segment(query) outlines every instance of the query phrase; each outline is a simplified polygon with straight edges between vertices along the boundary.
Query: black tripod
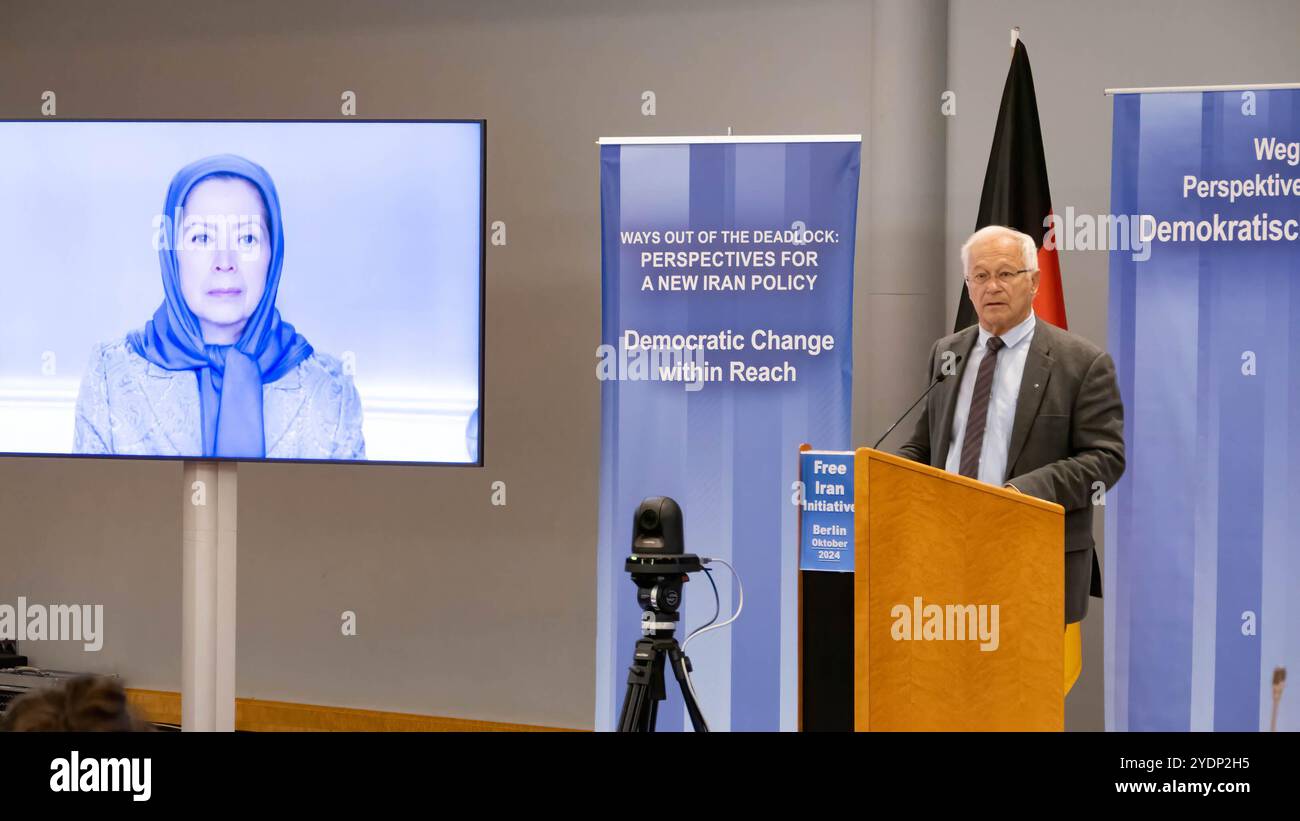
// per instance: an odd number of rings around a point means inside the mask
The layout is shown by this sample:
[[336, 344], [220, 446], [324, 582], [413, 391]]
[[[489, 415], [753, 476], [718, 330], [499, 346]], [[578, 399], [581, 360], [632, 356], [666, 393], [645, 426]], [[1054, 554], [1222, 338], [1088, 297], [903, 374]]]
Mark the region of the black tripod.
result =
[[695, 696], [689, 678], [692, 666], [673, 635], [677, 620], [677, 613], [657, 613], [647, 609], [642, 616], [643, 638], [636, 643], [633, 662], [629, 670], [628, 684], [618, 726], [618, 732], [651, 732], [655, 730], [659, 702], [667, 698], [664, 670], [666, 660], [670, 663], [681, 690], [693, 728], [697, 732], [708, 732], [708, 728]]

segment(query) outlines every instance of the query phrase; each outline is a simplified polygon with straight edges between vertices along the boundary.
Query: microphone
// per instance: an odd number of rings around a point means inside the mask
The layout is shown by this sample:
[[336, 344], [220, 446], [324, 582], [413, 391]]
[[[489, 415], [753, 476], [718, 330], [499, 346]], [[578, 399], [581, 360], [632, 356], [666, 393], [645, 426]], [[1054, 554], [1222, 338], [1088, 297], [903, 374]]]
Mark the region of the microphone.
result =
[[[872, 448], [877, 448], [888, 436], [936, 386], [947, 378], [948, 374], [941, 369], [940, 374], [936, 377], [925, 391], [921, 395], [904, 413], [901, 417], [890, 426], [875, 444]], [[963, 356], [959, 353], [953, 361], [954, 368], [962, 362]]]

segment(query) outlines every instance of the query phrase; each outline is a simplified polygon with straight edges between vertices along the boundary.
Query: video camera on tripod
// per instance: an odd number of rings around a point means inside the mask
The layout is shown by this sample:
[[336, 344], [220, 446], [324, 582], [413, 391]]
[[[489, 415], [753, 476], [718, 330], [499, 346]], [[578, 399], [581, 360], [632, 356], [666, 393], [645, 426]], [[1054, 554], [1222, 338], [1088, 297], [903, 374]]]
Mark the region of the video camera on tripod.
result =
[[716, 625], [718, 611], [709, 622], [692, 632], [680, 646], [673, 635], [680, 617], [683, 587], [690, 573], [704, 571], [718, 597], [716, 585], [706, 564], [715, 560], [731, 569], [730, 563], [685, 553], [681, 507], [670, 497], [647, 497], [634, 512], [632, 552], [624, 564], [637, 588], [637, 600], [643, 610], [641, 621], [642, 637], [636, 644], [618, 727], [618, 732], [649, 732], [655, 729], [658, 703], [666, 698], [664, 671], [665, 662], [669, 663], [678, 682], [694, 729], [698, 732], [709, 732], [690, 679], [692, 666], [683, 649], [693, 638], [708, 630], [726, 626], [737, 618], [743, 605], [743, 587], [735, 615]]

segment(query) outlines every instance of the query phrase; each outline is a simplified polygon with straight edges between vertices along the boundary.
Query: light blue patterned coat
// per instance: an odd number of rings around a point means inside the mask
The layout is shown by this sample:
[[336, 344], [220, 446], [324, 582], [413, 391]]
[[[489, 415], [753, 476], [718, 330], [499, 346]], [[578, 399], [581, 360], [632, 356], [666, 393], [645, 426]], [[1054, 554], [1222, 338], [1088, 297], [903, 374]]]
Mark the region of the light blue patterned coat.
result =
[[[77, 399], [74, 453], [97, 454], [203, 457], [199, 393], [195, 370], [167, 371], [130, 350], [124, 338], [95, 347]], [[365, 460], [361, 402], [351, 376], [344, 373], [338, 359], [316, 351], [283, 377], [263, 386], [263, 416], [267, 458]]]

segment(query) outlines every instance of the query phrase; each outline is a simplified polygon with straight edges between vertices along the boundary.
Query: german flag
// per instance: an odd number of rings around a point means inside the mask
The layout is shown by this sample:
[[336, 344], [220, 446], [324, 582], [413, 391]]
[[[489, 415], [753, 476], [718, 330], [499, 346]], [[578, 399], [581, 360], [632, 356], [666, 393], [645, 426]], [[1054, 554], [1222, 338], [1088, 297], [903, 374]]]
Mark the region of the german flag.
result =
[[[1034, 85], [1027, 50], [1017, 36], [1003, 92], [977, 219], [976, 230], [991, 225], [1004, 225], [1033, 237], [1038, 248], [1039, 287], [1033, 307], [1037, 317], [1066, 330], [1067, 323], [1057, 249], [1043, 247], [1048, 217], [1053, 213]], [[1064, 692], [1068, 694], [1080, 675], [1082, 667], [1081, 631], [1078, 622], [1067, 626], [1064, 637]], [[966, 289], [962, 287], [954, 332], [976, 323], [977, 317]], [[1094, 556], [1091, 596], [1101, 596], [1100, 569]]]
[[[1039, 290], [1034, 302], [1036, 316], [1064, 329], [1067, 325], [1057, 249], [1044, 249], [1045, 219], [1053, 213], [1033, 80], [1027, 50], [1017, 37], [1009, 71], [1004, 88], [979, 208], [976, 230], [991, 225], [1004, 225], [1033, 237], [1038, 246]], [[954, 332], [973, 325], [978, 319], [964, 287], [961, 291]]]

